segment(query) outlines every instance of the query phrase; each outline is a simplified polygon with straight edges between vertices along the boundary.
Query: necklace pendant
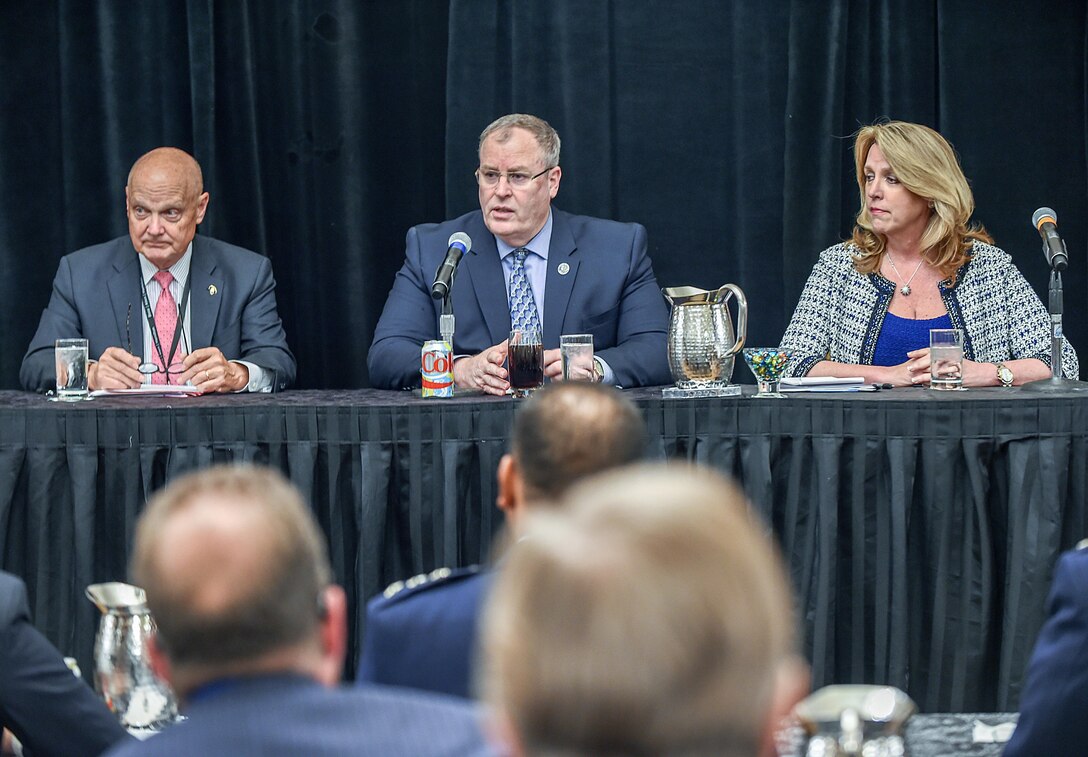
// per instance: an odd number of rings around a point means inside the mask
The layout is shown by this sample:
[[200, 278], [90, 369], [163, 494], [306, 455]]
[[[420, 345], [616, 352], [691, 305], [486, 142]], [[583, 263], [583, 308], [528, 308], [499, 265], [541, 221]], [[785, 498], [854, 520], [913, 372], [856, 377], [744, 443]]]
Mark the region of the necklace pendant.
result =
[[900, 293], [905, 296], [909, 296], [911, 293], [911, 288], [909, 284], [902, 287], [901, 286]]

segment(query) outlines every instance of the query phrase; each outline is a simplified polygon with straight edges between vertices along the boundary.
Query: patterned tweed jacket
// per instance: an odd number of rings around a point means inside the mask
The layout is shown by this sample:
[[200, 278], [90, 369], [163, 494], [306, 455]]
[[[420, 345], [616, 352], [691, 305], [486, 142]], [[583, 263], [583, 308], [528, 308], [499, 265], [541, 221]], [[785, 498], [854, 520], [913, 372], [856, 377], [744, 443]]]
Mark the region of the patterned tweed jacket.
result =
[[[896, 285], [879, 274], [860, 275], [852, 265], [859, 248], [850, 243], [841, 243], [822, 252], [807, 282], [780, 347], [794, 351], [786, 375], [803, 377], [821, 360], [852, 364], [872, 364], [877, 341]], [[1005, 252], [986, 243], [974, 242], [971, 259], [959, 269], [955, 286], [945, 280], [938, 284], [953, 327], [964, 329], [964, 357], [977, 362], [994, 362], [1035, 357], [1051, 365], [1050, 319], [1046, 308]], [[1062, 370], [1067, 378], [1078, 378], [1079, 368], [1076, 352], [1063, 337]]]

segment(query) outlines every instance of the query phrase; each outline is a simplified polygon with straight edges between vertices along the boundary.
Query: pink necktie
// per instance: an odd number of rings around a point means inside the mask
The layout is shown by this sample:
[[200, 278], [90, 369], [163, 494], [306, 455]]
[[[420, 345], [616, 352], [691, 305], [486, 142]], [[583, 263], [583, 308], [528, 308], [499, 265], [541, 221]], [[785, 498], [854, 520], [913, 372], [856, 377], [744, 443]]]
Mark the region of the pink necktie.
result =
[[[153, 277], [162, 289], [156, 305], [154, 317], [160, 345], [167, 361], [171, 361], [171, 356], [167, 354], [172, 346], [177, 326], [177, 304], [168, 286], [175, 279], [169, 271], [159, 271]], [[163, 370], [152, 375], [152, 384], [167, 384], [169, 378], [165, 371], [168, 366], [163, 365], [158, 350], [153, 350], [153, 363]]]

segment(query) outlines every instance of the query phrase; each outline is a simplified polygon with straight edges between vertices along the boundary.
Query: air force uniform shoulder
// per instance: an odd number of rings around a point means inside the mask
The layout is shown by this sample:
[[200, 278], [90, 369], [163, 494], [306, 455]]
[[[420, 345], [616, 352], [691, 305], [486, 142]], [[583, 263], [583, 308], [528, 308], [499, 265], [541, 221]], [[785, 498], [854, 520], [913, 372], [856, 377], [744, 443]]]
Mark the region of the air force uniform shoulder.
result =
[[455, 569], [441, 569], [390, 585], [385, 592], [372, 598], [367, 605], [365, 630], [357, 681], [421, 689], [463, 697], [470, 697], [473, 662], [480, 612], [494, 571], [478, 566]]
[[465, 567], [457, 568], [443, 567], [427, 573], [417, 575], [402, 581], [397, 581], [387, 586], [380, 596], [376, 597], [372, 600], [375, 605], [392, 604], [406, 599], [419, 593], [458, 582], [479, 574], [482, 569], [479, 564]]

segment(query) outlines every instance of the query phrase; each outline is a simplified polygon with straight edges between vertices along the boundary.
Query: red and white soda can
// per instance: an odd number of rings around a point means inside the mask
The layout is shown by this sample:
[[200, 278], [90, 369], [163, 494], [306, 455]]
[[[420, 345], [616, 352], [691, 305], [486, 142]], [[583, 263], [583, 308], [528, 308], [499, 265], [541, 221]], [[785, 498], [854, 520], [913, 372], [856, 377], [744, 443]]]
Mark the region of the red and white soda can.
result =
[[450, 343], [442, 340], [431, 340], [424, 343], [422, 349], [421, 375], [422, 379], [422, 397], [435, 397], [446, 398], [454, 396], [452, 347]]

